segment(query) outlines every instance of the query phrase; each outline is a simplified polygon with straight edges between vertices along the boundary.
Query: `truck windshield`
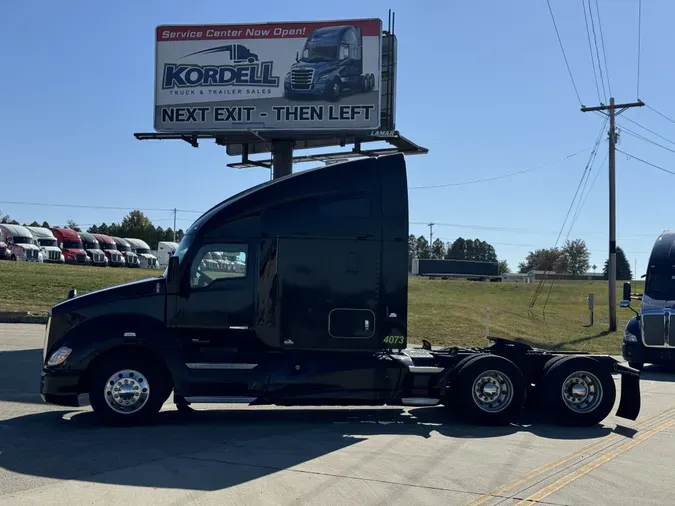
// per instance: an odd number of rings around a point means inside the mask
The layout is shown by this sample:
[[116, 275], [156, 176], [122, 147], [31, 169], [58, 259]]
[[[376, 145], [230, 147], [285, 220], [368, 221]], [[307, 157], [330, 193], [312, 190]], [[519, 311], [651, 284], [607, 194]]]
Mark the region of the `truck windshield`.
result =
[[148, 254], [150, 253], [150, 249], [146, 248], [137, 248], [136, 251], [137, 254]]
[[34, 242], [33, 238], [27, 237], [21, 237], [15, 236], [14, 239], [14, 244], [34, 244]]
[[122, 244], [117, 244], [117, 250], [121, 252], [131, 252], [131, 251], [130, 247]]
[[83, 245], [81, 242], [69, 241], [63, 243], [63, 248], [66, 249], [79, 249], [79, 250], [83, 249]]
[[337, 59], [338, 49], [337, 45], [319, 45], [308, 43], [303, 52], [301, 61], [305, 62], [309, 62], [332, 61]]
[[53, 247], [57, 246], [57, 244], [56, 239], [46, 238], [44, 239], [38, 239], [38, 242], [40, 246], [47, 247]]
[[115, 244], [103, 243], [99, 243], [100, 248], [103, 250], [115, 250], [116, 248]]
[[645, 290], [645, 295], [651, 298], [659, 300], [675, 300], [675, 278], [674, 280], [675, 270], [671, 265], [655, 265], [650, 267], [647, 276]]
[[84, 248], [88, 250], [97, 249], [99, 249], [99, 244], [96, 242], [84, 242]]

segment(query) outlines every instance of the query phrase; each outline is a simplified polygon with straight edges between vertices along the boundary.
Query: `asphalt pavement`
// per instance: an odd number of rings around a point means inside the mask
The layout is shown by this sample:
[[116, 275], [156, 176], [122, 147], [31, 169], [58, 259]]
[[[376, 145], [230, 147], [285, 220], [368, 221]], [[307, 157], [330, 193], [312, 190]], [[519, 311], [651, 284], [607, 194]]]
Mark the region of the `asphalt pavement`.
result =
[[670, 467], [675, 448], [675, 374], [653, 369], [645, 370], [642, 383], [643, 409], [636, 423], [610, 417], [600, 427], [571, 429], [547, 425], [526, 412], [521, 423], [507, 427], [475, 427], [453, 420], [444, 408], [374, 409], [199, 406], [196, 413], [180, 415], [169, 401], [153, 427], [110, 428], [99, 425], [88, 407], [74, 409], [43, 405], [38, 392], [44, 325], [1, 324], [0, 329], [0, 504], [215, 504], [331, 504], [397, 504], [496, 505], [535, 504], [660, 505], [672, 503]]

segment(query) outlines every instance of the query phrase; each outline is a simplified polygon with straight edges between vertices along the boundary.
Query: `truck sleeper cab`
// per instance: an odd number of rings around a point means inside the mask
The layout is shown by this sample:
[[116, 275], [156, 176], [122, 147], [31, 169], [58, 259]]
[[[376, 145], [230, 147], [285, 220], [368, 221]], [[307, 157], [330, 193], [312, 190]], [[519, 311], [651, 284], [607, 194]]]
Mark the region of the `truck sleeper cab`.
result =
[[115, 243], [117, 250], [121, 252], [124, 258], [126, 266], [130, 268], [140, 268], [140, 262], [139, 258], [132, 250], [131, 246], [129, 242], [122, 238], [113, 236], [112, 238]]
[[320, 27], [310, 34], [301, 52], [296, 57], [296, 61], [286, 75], [284, 83], [284, 93], [287, 98], [322, 98], [336, 102], [344, 95], [372, 91], [375, 87], [375, 74], [363, 72], [363, 38], [361, 28], [351, 25]]
[[58, 246], [57, 240], [53, 233], [48, 228], [28, 226], [25, 228], [28, 229], [42, 253], [44, 263], [50, 263], [65, 264], [65, 258], [61, 250]]
[[108, 265], [112, 267], [121, 267], [126, 265], [125, 259], [121, 252], [117, 248], [115, 241], [110, 236], [103, 234], [97, 234], [92, 234], [98, 242], [99, 246], [105, 255], [108, 261]]
[[79, 232], [78, 234], [85, 250], [91, 261], [91, 265], [101, 267], [105, 267], [109, 264], [107, 258], [93, 234], [84, 232]]
[[78, 234], [76, 231], [69, 229], [54, 227], [49, 230], [51, 230], [58, 242], [59, 247], [63, 253], [66, 264], [83, 265], [90, 265], [91, 261], [85, 250]]
[[[616, 395], [612, 373], [621, 373], [622, 396], [617, 415], [635, 420], [640, 410], [639, 371], [623, 366], [610, 357], [557, 354], [498, 338], [490, 348], [452, 348], [432, 351], [428, 342], [421, 348], [407, 348], [408, 274], [408, 205], [405, 161], [401, 154], [314, 168], [258, 185], [227, 199], [205, 213], [187, 231], [163, 275], [70, 298], [50, 309], [44, 352], [41, 391], [46, 403], [77, 406], [79, 393], [88, 393], [93, 410], [108, 423], [142, 423], [152, 420], [172, 391], [179, 410], [192, 403], [217, 402], [287, 405], [381, 405], [432, 406], [441, 404], [477, 423], [508, 423], [517, 419], [526, 397], [540, 400], [543, 410], [561, 424], [592, 425], [606, 418], [613, 406]], [[217, 262], [203, 261], [217, 252], [241, 265], [231, 272], [219, 270]]]
[[173, 256], [179, 245], [175, 242], [165, 241], [159, 241], [157, 249], [157, 256], [158, 264], [160, 268], [164, 268], [168, 266], [169, 258]]
[[131, 249], [138, 257], [141, 268], [154, 269], [160, 268], [157, 259], [151, 252], [149, 245], [145, 242], [139, 239], [131, 238], [124, 238], [129, 244]]
[[[645, 363], [663, 366], [671, 365], [675, 360], [675, 253], [675, 231], [665, 231], [656, 240], [651, 252], [646, 273], [645, 286], [639, 311], [633, 310], [637, 315], [628, 321], [623, 334], [622, 355], [632, 368], [642, 369]], [[621, 307], [630, 307], [631, 283], [625, 283]]]
[[9, 258], [11, 261], [26, 262], [31, 262], [42, 263], [44, 259], [43, 254], [29, 230], [25, 226], [6, 224], [0, 224], [0, 233], [4, 239]]

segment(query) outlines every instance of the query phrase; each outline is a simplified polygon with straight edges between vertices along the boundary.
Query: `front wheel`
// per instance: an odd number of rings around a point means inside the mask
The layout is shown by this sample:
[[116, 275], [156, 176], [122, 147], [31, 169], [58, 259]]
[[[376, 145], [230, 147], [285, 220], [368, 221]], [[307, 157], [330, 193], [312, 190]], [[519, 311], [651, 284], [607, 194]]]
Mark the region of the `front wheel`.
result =
[[570, 356], [555, 363], [546, 373], [542, 379], [541, 397], [542, 405], [548, 415], [560, 425], [575, 426], [593, 426], [605, 419], [611, 411], [616, 397], [616, 388], [610, 371], [601, 364], [591, 357], [579, 356]]
[[108, 358], [97, 368], [92, 377], [89, 392], [90, 402], [94, 411], [104, 423], [114, 425], [129, 425], [144, 424], [150, 422], [159, 411], [171, 392], [169, 380], [153, 362], [141, 356], [127, 355], [113, 355]]
[[517, 418], [525, 401], [525, 381], [522, 373], [514, 363], [503, 357], [495, 355], [480, 355], [466, 361], [465, 365], [461, 365], [450, 385], [451, 406], [457, 409], [459, 414], [473, 423], [491, 425], [507, 424]]

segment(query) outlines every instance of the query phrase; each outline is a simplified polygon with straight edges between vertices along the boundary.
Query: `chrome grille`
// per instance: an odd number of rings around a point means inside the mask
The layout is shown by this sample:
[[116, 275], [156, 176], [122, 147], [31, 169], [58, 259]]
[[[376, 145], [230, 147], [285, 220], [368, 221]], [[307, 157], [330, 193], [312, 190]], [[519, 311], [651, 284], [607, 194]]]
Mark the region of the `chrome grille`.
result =
[[663, 346], [665, 342], [665, 320], [663, 314], [647, 314], [642, 316], [642, 330], [645, 344], [649, 346]]
[[314, 69], [293, 69], [291, 72], [291, 88], [297, 90], [309, 90], [313, 81], [314, 73]]
[[84, 264], [86, 261], [86, 254], [78, 254], [76, 255], [75, 256], [76, 262], [79, 263]]
[[50, 250], [48, 253], [48, 258], [51, 260], [59, 260], [60, 256], [60, 254], [58, 251]]
[[26, 250], [26, 258], [29, 259], [37, 259], [38, 257], [38, 250], [34, 249], [29, 249], [31, 250]]

